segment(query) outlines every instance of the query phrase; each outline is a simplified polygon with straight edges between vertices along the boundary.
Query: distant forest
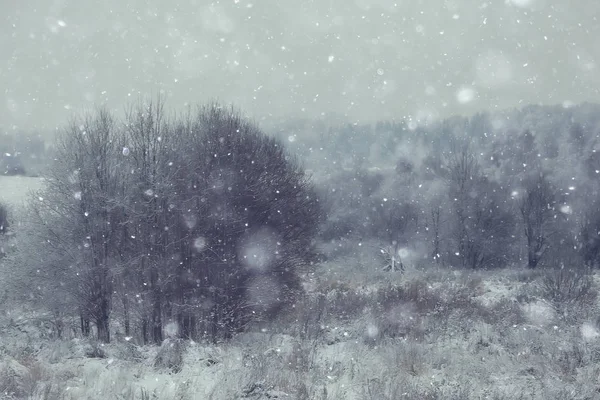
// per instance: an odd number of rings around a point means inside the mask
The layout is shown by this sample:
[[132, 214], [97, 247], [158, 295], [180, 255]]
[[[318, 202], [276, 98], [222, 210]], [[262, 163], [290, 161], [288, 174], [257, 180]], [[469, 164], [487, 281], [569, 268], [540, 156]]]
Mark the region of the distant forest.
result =
[[321, 231], [324, 240], [345, 240], [351, 249], [361, 239], [374, 238], [389, 246], [412, 249], [413, 262], [422, 265], [434, 262], [456, 267], [485, 268], [525, 264], [532, 268], [544, 264], [597, 266], [600, 262], [600, 105], [586, 103], [571, 107], [530, 105], [524, 108], [493, 113], [480, 113], [470, 117], [455, 117], [423, 124], [409, 120], [340, 126], [328, 126], [324, 123], [305, 120], [290, 122], [273, 129], [290, 150], [299, 156], [312, 174], [325, 200], [328, 218]]
[[17, 130], [8, 132], [0, 132], [0, 174], [5, 175], [17, 175], [38, 176], [48, 164], [50, 153], [46, 147], [46, 140], [41, 134]]

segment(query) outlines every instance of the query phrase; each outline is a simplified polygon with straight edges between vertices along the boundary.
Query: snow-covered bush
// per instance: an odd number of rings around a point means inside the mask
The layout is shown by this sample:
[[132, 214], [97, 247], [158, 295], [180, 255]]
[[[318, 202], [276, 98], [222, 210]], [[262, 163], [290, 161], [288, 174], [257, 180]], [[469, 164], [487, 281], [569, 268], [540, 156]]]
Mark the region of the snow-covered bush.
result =
[[176, 373], [180, 372], [183, 364], [183, 356], [185, 349], [185, 342], [181, 339], [169, 338], [163, 342], [156, 356], [154, 364], [157, 368], [170, 370]]
[[549, 302], [558, 311], [564, 316], [564, 312], [574, 312], [573, 307], [580, 307], [586, 304], [590, 304], [594, 302], [597, 296], [597, 291], [593, 285], [593, 277], [590, 270], [586, 268], [569, 268], [562, 266], [558, 266], [553, 268], [549, 268], [544, 275], [541, 285], [541, 294], [542, 298]]

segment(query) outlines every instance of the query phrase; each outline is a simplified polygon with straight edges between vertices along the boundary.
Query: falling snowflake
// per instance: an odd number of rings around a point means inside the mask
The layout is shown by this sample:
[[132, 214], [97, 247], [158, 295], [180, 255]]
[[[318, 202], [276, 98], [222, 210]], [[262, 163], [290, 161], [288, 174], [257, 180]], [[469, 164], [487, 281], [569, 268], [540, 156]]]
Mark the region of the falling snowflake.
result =
[[596, 340], [599, 336], [600, 338], [600, 333], [597, 328], [593, 324], [589, 323], [584, 323], [581, 328], [581, 334], [584, 340], [589, 341]]
[[199, 252], [201, 252], [205, 250], [207, 246], [207, 242], [205, 238], [201, 236], [200, 236], [196, 238], [195, 237], [193, 244], [194, 249]]
[[457, 101], [461, 104], [466, 104], [471, 102], [474, 100], [476, 93], [474, 89], [470, 87], [463, 87], [456, 93], [456, 97]]

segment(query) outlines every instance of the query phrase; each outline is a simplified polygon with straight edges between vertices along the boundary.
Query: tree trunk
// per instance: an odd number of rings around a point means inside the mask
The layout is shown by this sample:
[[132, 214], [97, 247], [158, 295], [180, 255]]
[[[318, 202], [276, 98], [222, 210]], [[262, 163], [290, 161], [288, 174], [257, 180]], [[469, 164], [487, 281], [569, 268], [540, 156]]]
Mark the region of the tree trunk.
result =
[[155, 293], [153, 308], [152, 321], [152, 337], [154, 342], [158, 344], [162, 343], [163, 339], [162, 324], [162, 311], [161, 302], [162, 304], [160, 293]]
[[433, 244], [432, 257], [436, 263], [440, 263], [441, 248], [440, 233], [440, 214], [441, 216], [440, 206], [431, 210], [431, 225], [433, 232]]
[[211, 337], [213, 344], [217, 344], [218, 340], [219, 332], [219, 317], [218, 306], [216, 305], [212, 307], [211, 324]]
[[109, 304], [108, 299], [105, 298], [101, 300], [98, 318], [97, 316], [96, 321], [98, 340], [104, 343], [110, 343], [110, 330], [109, 323], [110, 315]]
[[535, 251], [530, 246], [528, 253], [528, 267], [531, 269], [533, 269], [537, 267], [539, 260], [537, 255]]
[[141, 324], [142, 336], [143, 344], [146, 345], [149, 343], [148, 326], [148, 320], [145, 316], [144, 318], [143, 316]]
[[83, 337], [89, 337], [90, 331], [90, 319], [82, 314], [80, 314], [81, 332]]
[[194, 329], [195, 331], [195, 318], [186, 312], [180, 313], [179, 322], [181, 328], [181, 332], [180, 336], [184, 339], [193, 339], [195, 334]]
[[122, 300], [124, 309], [124, 320], [125, 336], [130, 338], [131, 334], [130, 323], [129, 302], [127, 296], [123, 296]]
[[196, 337], [197, 332], [196, 331], [196, 326], [197, 320], [196, 322], [196, 317], [192, 315], [191, 314], [188, 318], [188, 327], [189, 333], [188, 335], [189, 339], [195, 339]]
[[55, 322], [56, 336], [58, 339], [62, 339], [64, 325], [61, 313], [57, 312], [55, 315], [54, 320]]
[[179, 327], [180, 327], [179, 337], [183, 339], [189, 339], [189, 334], [188, 319], [187, 315], [180, 311], [177, 318]]
[[162, 299], [161, 290], [158, 283], [158, 274], [156, 271], [156, 266], [152, 266], [151, 277], [150, 281], [152, 292], [153, 309], [152, 312], [152, 338], [153, 342], [157, 344], [161, 344], [163, 340], [162, 323]]

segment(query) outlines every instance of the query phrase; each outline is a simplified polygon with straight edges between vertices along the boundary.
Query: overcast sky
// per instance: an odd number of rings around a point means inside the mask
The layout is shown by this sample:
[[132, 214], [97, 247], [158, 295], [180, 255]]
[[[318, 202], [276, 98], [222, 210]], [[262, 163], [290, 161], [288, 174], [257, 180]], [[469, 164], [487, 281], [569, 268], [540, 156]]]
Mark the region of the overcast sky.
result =
[[406, 117], [422, 118], [514, 107], [527, 103], [550, 104], [600, 100], [600, 0], [229, 0], [212, 2], [201, 0], [0, 0], [0, 127], [51, 128], [64, 125], [70, 114], [102, 103], [121, 111], [127, 102], [163, 91], [171, 107], [215, 99], [236, 104], [257, 120], [287, 117], [345, 116], [353, 122]]

